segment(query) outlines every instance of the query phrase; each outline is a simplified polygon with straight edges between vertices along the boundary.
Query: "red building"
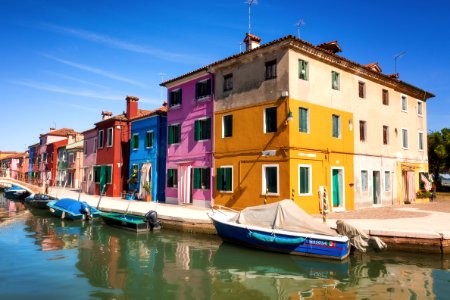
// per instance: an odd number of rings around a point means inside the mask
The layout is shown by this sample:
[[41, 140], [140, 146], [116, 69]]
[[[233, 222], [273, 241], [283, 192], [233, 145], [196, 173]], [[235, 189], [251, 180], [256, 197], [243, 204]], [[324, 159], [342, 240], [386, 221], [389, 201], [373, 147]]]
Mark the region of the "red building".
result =
[[94, 169], [95, 192], [98, 196], [101, 192], [111, 197], [117, 197], [121, 196], [122, 192], [127, 189], [127, 184], [129, 164], [129, 146], [131, 131], [131, 120], [141, 116], [151, 111], [138, 109], [138, 104], [139, 98], [132, 96], [126, 96], [126, 111], [122, 114], [113, 116], [110, 112], [102, 112], [102, 120], [95, 124], [97, 131], [97, 150], [96, 165]]
[[49, 186], [56, 186], [56, 177], [58, 158], [58, 150], [59, 148], [67, 145], [68, 143], [68, 139], [64, 139], [64, 140], [57, 141], [47, 145], [46, 152], [47, 161], [45, 165], [46, 170], [51, 173], [51, 177], [49, 182]]

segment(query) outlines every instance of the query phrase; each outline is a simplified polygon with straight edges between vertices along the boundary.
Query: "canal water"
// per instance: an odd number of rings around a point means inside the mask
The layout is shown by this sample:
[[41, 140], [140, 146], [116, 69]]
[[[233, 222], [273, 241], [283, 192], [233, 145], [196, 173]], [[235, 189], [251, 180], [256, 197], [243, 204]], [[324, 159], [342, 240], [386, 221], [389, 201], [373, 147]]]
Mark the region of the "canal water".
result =
[[196, 235], [166, 230], [160, 232], [137, 234], [106, 226], [101, 221], [87, 222], [73, 222], [54, 218], [46, 212], [29, 212], [18, 202], [0, 199], [0, 299], [210, 299], [450, 299], [450, 256], [410, 254], [390, 252], [356, 255], [343, 262], [321, 260], [262, 252], [225, 244], [215, 236]]

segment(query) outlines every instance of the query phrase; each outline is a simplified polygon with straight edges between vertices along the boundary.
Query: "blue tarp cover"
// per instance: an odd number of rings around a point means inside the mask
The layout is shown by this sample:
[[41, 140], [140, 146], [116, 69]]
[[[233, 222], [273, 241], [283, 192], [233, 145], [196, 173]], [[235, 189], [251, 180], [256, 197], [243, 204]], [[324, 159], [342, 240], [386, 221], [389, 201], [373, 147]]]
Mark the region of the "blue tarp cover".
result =
[[56, 202], [54, 205], [63, 209], [71, 212], [75, 214], [80, 214], [84, 212], [84, 209], [88, 206], [83, 202], [81, 202], [73, 199], [65, 198]]

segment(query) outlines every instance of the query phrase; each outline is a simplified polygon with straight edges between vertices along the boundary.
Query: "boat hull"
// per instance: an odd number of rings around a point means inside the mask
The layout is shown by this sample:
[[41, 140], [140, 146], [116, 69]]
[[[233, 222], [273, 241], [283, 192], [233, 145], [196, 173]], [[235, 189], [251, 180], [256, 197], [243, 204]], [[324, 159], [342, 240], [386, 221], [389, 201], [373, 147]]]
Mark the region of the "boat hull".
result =
[[[65, 209], [62, 207], [58, 206], [58, 201], [50, 201], [47, 205], [54, 216], [59, 218], [73, 220], [84, 220], [88, 219], [87, 213], [83, 213], [79, 210], [71, 210]], [[90, 218], [94, 219], [100, 217], [100, 211], [88, 205], [87, 203], [83, 202], [79, 202], [82, 205], [89, 208], [90, 210]], [[71, 200], [74, 202], [78, 202], [77, 200]]]
[[[218, 234], [224, 241], [244, 246], [262, 250], [297, 255], [332, 259], [343, 260], [348, 256], [350, 247], [348, 241], [342, 241], [339, 239], [333, 239], [333, 237], [316, 235], [286, 234], [277, 234], [275, 235], [279, 242], [275, 239], [273, 234], [270, 232], [247, 227], [239, 227], [212, 217], [211, 218]], [[287, 242], [292, 240], [292, 243]]]
[[102, 213], [101, 216], [105, 223], [111, 226], [119, 228], [136, 232], [146, 232], [154, 230], [159, 230], [160, 226], [154, 227], [156, 226], [151, 226], [146, 217], [142, 216], [131, 215], [127, 215], [120, 213]]
[[51, 201], [53, 201], [57, 199], [55, 198], [47, 195], [37, 194], [25, 198], [24, 203], [27, 206], [31, 208], [40, 209], [48, 209], [48, 208], [47, 204]]
[[14, 200], [23, 200], [28, 196], [31, 194], [28, 191], [24, 190], [23, 191], [17, 190], [6, 190], [4, 191], [4, 195], [7, 199]]

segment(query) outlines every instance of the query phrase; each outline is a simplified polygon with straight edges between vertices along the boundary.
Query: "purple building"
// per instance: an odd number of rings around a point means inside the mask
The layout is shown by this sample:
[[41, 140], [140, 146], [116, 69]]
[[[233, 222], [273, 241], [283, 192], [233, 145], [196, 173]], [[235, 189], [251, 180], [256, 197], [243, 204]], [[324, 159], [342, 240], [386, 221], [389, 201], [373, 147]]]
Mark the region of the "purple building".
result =
[[93, 128], [83, 132], [84, 136], [83, 155], [84, 155], [83, 160], [83, 174], [82, 178], [81, 187], [83, 193], [91, 194], [95, 194], [94, 166], [96, 165], [97, 147], [97, 128]]
[[193, 204], [194, 206], [209, 207], [213, 205], [213, 184], [212, 180], [213, 170], [213, 159], [212, 155], [213, 147], [213, 87], [214, 79], [213, 75], [207, 72], [207, 68], [205, 67], [162, 83], [168, 90], [167, 135], [166, 190], [166, 203], [181, 204]]

